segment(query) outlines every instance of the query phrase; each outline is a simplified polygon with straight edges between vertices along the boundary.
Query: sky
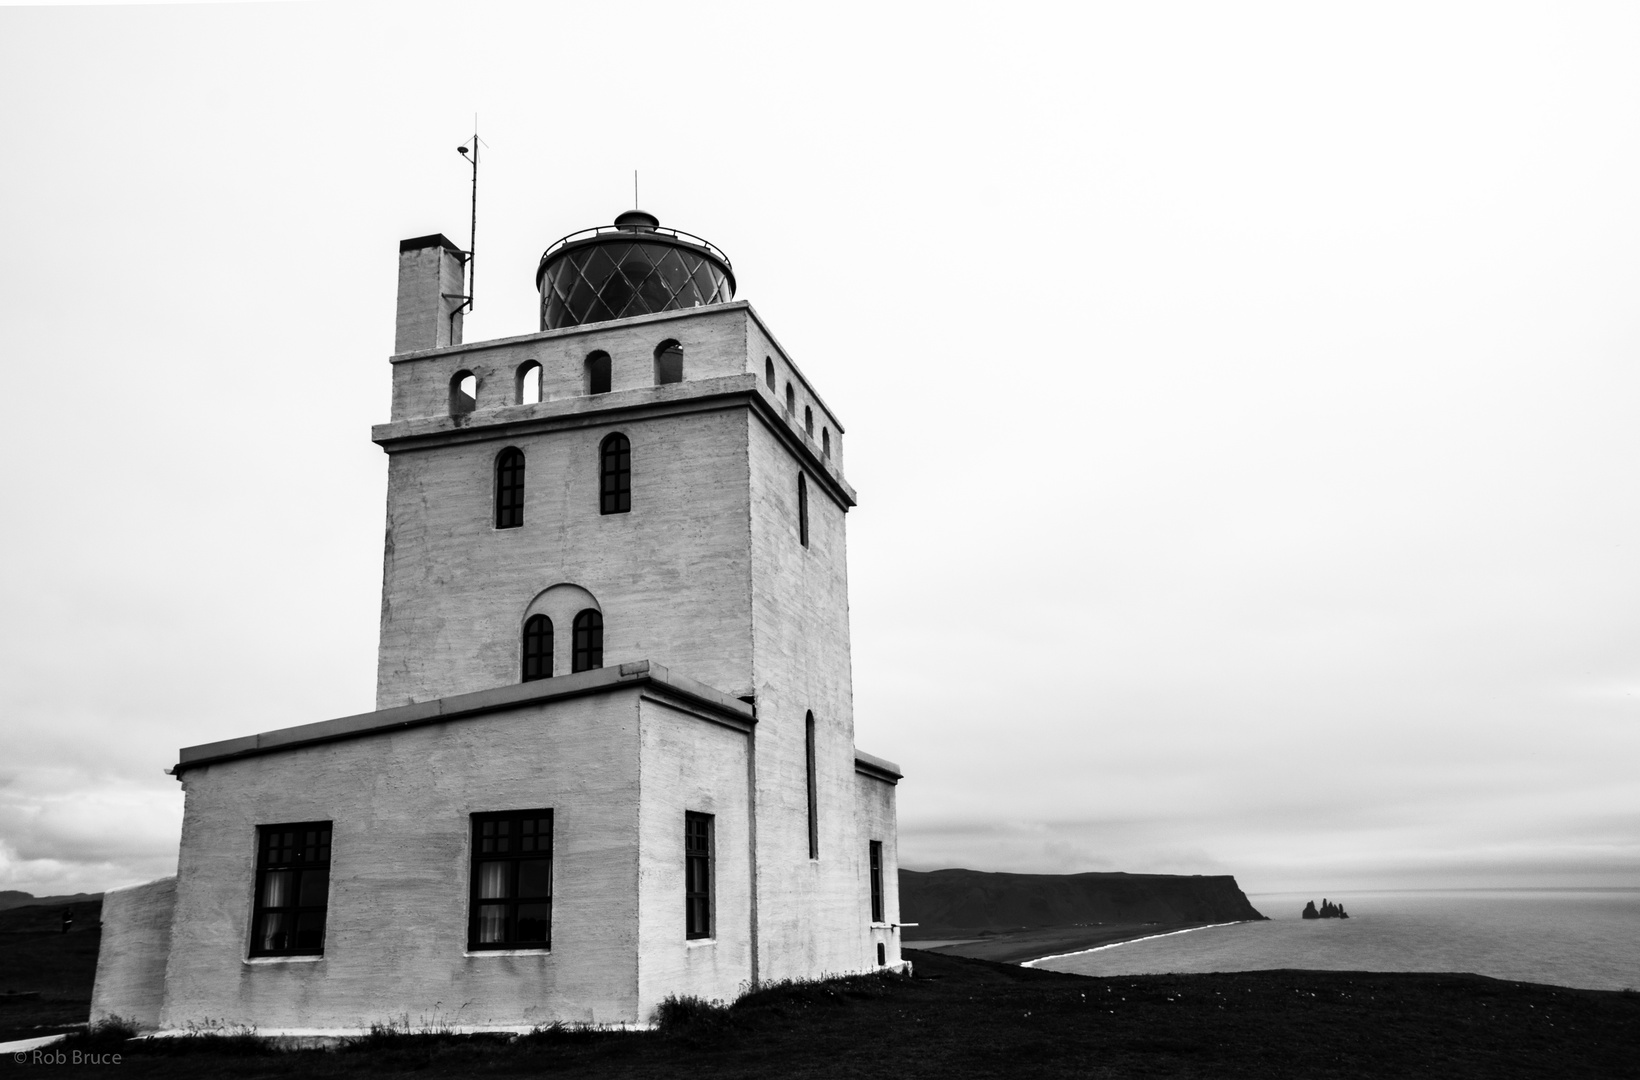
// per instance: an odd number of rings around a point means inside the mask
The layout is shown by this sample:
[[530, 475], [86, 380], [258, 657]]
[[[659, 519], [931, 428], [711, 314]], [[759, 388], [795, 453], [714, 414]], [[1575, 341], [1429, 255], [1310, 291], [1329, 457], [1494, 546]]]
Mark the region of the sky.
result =
[[387, 418], [398, 240], [440, 231], [466, 244], [469, 174], [455, 149], [478, 125], [485, 143], [470, 341], [535, 331], [534, 263], [549, 242], [629, 208], [637, 169], [642, 207], [728, 251], [748, 299], [846, 425], [856, 743], [899, 764], [899, 858], [908, 868], [1233, 874], [1248, 892], [1389, 888], [1640, 886], [1640, 7], [1628, 4], [652, 4], [311, 3], [0, 7], [0, 352], [11, 403], [0, 431], [0, 887], [43, 895], [122, 886], [174, 872], [182, 799], [168, 768], [180, 747], [372, 709], [387, 461], [368, 431]]

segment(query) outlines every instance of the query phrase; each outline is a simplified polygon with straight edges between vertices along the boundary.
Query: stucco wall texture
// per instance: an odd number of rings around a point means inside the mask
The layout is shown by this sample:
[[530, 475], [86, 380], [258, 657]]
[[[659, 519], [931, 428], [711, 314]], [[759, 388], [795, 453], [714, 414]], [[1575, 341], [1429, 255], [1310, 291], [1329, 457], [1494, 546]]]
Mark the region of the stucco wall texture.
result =
[[170, 949], [177, 879], [168, 877], [141, 885], [110, 891], [104, 895], [101, 917], [102, 930], [90, 1017], [93, 1023], [117, 1016], [145, 1030], [157, 1027], [163, 1000], [165, 971]]
[[[639, 940], [650, 930], [640, 912], [664, 924], [670, 905], [682, 923], [683, 809], [715, 813], [721, 838], [716, 871], [723, 904], [718, 943], [690, 965], [683, 933], [649, 932], [648, 953], [679, 966], [688, 993], [729, 997], [749, 976], [747, 734], [649, 700], [640, 688], [616, 691], [191, 768], [184, 775], [186, 799], [175, 923], [160, 1026], [168, 1030], [213, 1023], [256, 1025], [262, 1031], [355, 1030], [386, 1021], [484, 1028], [531, 1026], [556, 1020], [599, 1024], [644, 1022], [655, 1004], [640, 994]], [[550, 951], [469, 952], [467, 947], [472, 813], [541, 808], [553, 810], [554, 897]], [[248, 959], [258, 824], [332, 821], [331, 876], [323, 957]], [[651, 788], [646, 808], [642, 776], [653, 768], [688, 768], [696, 783], [683, 791]], [[663, 752], [676, 762], [657, 765], [643, 759]]]

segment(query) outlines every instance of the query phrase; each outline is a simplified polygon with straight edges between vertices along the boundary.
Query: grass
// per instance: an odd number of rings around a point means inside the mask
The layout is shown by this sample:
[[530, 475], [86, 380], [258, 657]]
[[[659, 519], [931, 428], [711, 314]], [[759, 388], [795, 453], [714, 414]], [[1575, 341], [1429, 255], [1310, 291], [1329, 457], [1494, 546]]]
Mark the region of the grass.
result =
[[[661, 1005], [654, 1033], [623, 1033], [554, 1026], [521, 1037], [410, 1033], [391, 1024], [336, 1050], [276, 1051], [257, 1040], [217, 1036], [125, 1042], [112, 1032], [87, 1032], [61, 1045], [120, 1046], [120, 1076], [251, 1078], [309, 1076], [655, 1078], [694, 1075], [724, 1078], [883, 1076], [907, 1077], [1248, 1078], [1263, 1080], [1377, 1077], [1594, 1078], [1640, 1077], [1640, 995], [1505, 982], [1476, 976], [1295, 971], [1104, 978], [1089, 978], [915, 952], [917, 978], [881, 975], [764, 986], [731, 1004], [674, 998]], [[78, 1069], [54, 1066], [52, 1075], [89, 1074], [104, 1066]]]

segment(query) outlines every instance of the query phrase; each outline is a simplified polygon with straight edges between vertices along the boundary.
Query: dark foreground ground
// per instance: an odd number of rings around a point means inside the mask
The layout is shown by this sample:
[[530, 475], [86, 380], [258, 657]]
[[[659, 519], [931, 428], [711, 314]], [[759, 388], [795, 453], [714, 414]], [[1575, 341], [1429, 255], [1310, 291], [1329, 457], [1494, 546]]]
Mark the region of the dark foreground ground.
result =
[[[930, 953], [911, 953], [917, 977], [877, 976], [764, 990], [725, 1010], [694, 1010], [655, 1033], [546, 1032], [518, 1039], [386, 1035], [334, 1050], [270, 1051], [249, 1040], [188, 1039], [120, 1043], [79, 1037], [45, 1050], [68, 1060], [0, 1061], [0, 1070], [53, 1076], [192, 1077], [388, 1076], [453, 1077], [520, 1076], [631, 1078], [695, 1076], [732, 1078], [835, 1077], [1196, 1077], [1309, 1078], [1359, 1077], [1640, 1078], [1640, 995], [1505, 982], [1471, 975], [1379, 974], [1289, 971], [1212, 975], [1087, 978]], [[74, 1066], [74, 1053], [120, 1054], [119, 1062]]]

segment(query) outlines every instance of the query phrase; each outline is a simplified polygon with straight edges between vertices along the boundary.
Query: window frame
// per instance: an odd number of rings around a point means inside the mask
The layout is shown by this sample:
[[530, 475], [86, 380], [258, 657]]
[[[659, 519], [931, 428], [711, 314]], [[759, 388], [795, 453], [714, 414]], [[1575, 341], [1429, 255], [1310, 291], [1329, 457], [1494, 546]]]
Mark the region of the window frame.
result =
[[[257, 825], [256, 855], [248, 956], [255, 957], [323, 956], [328, 917], [328, 891], [333, 831], [332, 820]], [[290, 915], [298, 926], [291, 938], [297, 939], [303, 915], [310, 915], [319, 914], [318, 944], [306, 947], [296, 943], [284, 948], [264, 946], [264, 918], [270, 915]], [[268, 874], [295, 873], [290, 895], [297, 902], [290, 904], [268, 904]], [[303, 877], [316, 871], [325, 875], [321, 903], [303, 903]], [[270, 856], [274, 850], [286, 851], [286, 845], [273, 843], [273, 838], [285, 834], [316, 833], [304, 840], [291, 840], [289, 850], [300, 853], [293, 858], [275, 859]]]
[[497, 454], [494, 466], [494, 505], [493, 526], [496, 530], [521, 528], [524, 522], [524, 509], [526, 486], [526, 457], [521, 449], [515, 446], [508, 446]]
[[625, 514], [631, 512], [631, 440], [621, 432], [610, 432], [599, 443], [599, 487], [601, 515]]
[[808, 505], [809, 501], [805, 474], [800, 472], [798, 476], [798, 526], [800, 545], [805, 548], [809, 547], [810, 537]]
[[812, 711], [807, 711], [805, 719], [807, 813], [809, 856], [810, 860], [817, 860], [819, 855], [818, 803], [816, 745], [816, 724]]
[[[554, 812], [552, 808], [475, 812], [470, 815], [468, 952], [510, 951], [551, 951], [553, 897], [555, 890], [554, 845]], [[546, 908], [544, 939], [522, 939], [517, 936], [518, 908], [524, 904], [544, 904]], [[547, 863], [547, 892], [519, 895], [519, 868], [521, 863], [540, 863]], [[483, 875], [480, 868], [483, 863], [505, 863], [509, 896], [482, 897]], [[480, 941], [483, 907], [503, 907], [503, 940]], [[486, 823], [506, 823], [509, 827], [506, 841], [519, 840], [518, 850], [485, 852], [483, 844], [503, 839], [499, 834], [486, 838], [481, 832]], [[526, 840], [540, 841], [542, 820], [545, 824], [546, 851], [524, 849]], [[527, 821], [535, 827], [527, 834], [522, 825]], [[516, 822], [518, 829], [510, 828]]]
[[603, 620], [601, 611], [595, 608], [586, 608], [577, 613], [572, 623], [572, 673], [598, 669], [603, 667]]
[[684, 887], [686, 940], [694, 941], [714, 939], [715, 897], [715, 815], [686, 810], [684, 837]]
[[879, 840], [871, 840], [868, 844], [868, 862], [871, 892], [871, 923], [884, 923], [885, 905], [883, 871], [883, 843]]
[[[521, 682], [536, 681], [553, 677], [554, 645], [554, 627], [550, 617], [544, 613], [538, 612], [525, 619], [521, 637]], [[533, 655], [531, 648], [532, 636], [536, 638], [537, 648]], [[531, 674], [531, 659], [537, 662], [537, 671]]]

